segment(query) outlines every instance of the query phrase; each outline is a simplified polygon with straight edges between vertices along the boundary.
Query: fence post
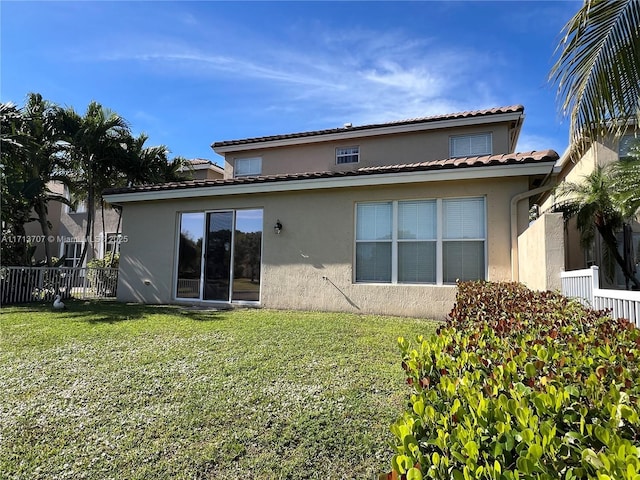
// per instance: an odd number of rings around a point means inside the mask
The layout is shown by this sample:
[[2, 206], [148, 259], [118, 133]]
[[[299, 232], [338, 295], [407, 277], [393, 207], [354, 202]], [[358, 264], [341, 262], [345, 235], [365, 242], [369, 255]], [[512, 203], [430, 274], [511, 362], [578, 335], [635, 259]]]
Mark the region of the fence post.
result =
[[39, 296], [44, 295], [43, 291], [44, 291], [43, 285], [44, 287], [44, 279], [46, 270], [44, 268], [42, 269], [37, 269], [36, 271], [38, 279], [38, 292]]
[[592, 306], [595, 305], [594, 302], [597, 290], [599, 290], [599, 267], [595, 265], [591, 267], [592, 273], [591, 297], [590, 301]]

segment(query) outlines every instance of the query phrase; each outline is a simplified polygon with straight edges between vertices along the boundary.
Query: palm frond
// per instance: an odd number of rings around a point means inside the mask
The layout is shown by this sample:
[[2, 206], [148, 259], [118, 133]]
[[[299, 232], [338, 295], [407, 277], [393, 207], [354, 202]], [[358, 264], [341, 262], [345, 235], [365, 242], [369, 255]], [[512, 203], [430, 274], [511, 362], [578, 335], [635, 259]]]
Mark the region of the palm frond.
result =
[[570, 129], [572, 141], [579, 144], [586, 138], [596, 138], [607, 133], [620, 137], [630, 118], [640, 119], [640, 2], [636, 0], [586, 0], [584, 5], [563, 29], [564, 36], [556, 50], [560, 54], [549, 75], [549, 80], [557, 85], [562, 115], [570, 118]]
[[563, 209], [566, 218], [576, 218], [577, 226], [580, 232], [582, 246], [587, 247], [591, 245], [595, 237], [596, 229], [603, 228], [617, 229], [622, 224], [623, 216], [620, 206], [615, 195], [614, 182], [615, 175], [611, 166], [604, 167], [598, 166], [589, 175], [583, 176], [580, 182], [564, 182], [557, 186], [555, 191], [557, 198], [565, 198]]

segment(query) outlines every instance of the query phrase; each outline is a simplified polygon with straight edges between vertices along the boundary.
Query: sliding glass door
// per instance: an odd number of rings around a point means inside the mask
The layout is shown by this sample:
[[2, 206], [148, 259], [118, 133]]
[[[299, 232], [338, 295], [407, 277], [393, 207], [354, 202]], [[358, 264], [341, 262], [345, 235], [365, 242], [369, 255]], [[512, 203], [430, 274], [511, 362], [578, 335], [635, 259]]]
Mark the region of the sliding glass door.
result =
[[247, 210], [186, 213], [181, 215], [180, 239], [177, 274], [177, 298], [186, 298], [225, 302], [247, 301], [255, 302], [260, 300], [261, 253], [263, 214], [261, 209]]
[[233, 273], [233, 288], [232, 301], [260, 301], [261, 259], [262, 229], [262, 210], [238, 210], [236, 214], [236, 219], [234, 240]]
[[204, 274], [204, 288], [203, 299], [228, 302], [230, 299], [230, 276], [233, 222], [233, 212], [215, 212], [207, 214], [207, 223]]
[[203, 231], [204, 213], [197, 212], [195, 213], [182, 213], [181, 218], [179, 242], [176, 296], [179, 298], [186, 298], [199, 299], [201, 294], [202, 260]]

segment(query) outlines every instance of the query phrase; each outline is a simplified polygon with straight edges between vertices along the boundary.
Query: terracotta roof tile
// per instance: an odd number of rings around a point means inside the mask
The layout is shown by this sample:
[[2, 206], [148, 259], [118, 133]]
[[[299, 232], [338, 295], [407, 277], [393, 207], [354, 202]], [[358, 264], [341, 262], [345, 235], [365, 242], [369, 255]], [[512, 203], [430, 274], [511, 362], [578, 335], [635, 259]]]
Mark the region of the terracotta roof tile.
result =
[[225, 147], [237, 145], [242, 145], [272, 141], [324, 135], [339, 133], [350, 131], [368, 130], [389, 127], [433, 122], [486, 116], [498, 114], [524, 112], [524, 106], [520, 105], [512, 105], [482, 110], [468, 111], [425, 117], [401, 120], [397, 121], [375, 124], [328, 129], [313, 131], [258, 137], [216, 142], [212, 144], [212, 148]]
[[327, 171], [270, 175], [224, 179], [194, 180], [142, 186], [106, 189], [102, 194], [109, 195], [137, 192], [175, 190], [208, 187], [212, 188], [229, 185], [256, 184], [314, 179], [343, 177], [425, 171], [434, 171], [448, 169], [457, 169], [475, 167], [500, 166], [540, 163], [555, 163], [560, 156], [553, 150], [545, 150], [520, 153], [453, 158], [405, 164], [365, 167], [350, 171], [336, 172]]
[[210, 160], [199, 158], [194, 158], [196, 159], [191, 159], [187, 161], [193, 165], [212, 164], [213, 164]]

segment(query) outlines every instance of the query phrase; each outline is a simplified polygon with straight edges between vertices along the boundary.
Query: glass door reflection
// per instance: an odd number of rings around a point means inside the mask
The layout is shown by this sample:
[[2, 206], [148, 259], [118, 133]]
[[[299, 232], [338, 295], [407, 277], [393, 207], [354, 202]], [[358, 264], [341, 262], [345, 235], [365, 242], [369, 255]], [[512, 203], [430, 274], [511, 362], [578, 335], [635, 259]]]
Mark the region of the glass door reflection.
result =
[[236, 220], [234, 240], [233, 284], [232, 301], [260, 301], [261, 259], [262, 229], [262, 210], [237, 210], [236, 215]]
[[207, 232], [205, 256], [204, 287], [204, 300], [212, 300], [230, 302], [230, 279], [233, 221], [233, 212], [228, 212], [213, 212], [207, 214]]

